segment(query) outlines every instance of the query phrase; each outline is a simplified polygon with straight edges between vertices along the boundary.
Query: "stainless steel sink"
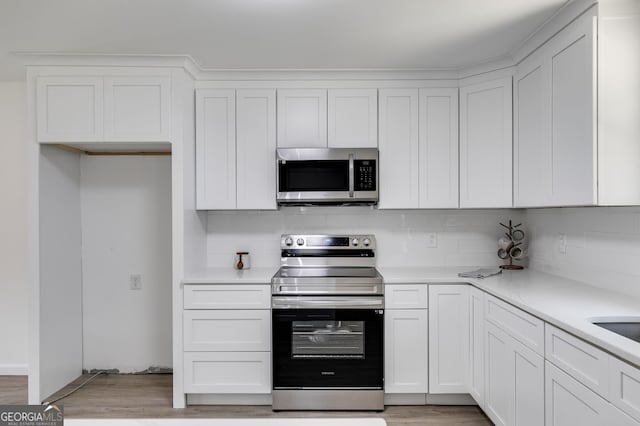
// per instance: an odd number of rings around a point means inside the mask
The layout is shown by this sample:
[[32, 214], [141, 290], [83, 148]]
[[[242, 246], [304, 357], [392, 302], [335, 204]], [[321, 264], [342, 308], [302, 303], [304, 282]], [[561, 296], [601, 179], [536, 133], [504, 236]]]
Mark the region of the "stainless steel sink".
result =
[[606, 318], [600, 318], [592, 319], [593, 324], [617, 334], [640, 343], [640, 317], [608, 317]]

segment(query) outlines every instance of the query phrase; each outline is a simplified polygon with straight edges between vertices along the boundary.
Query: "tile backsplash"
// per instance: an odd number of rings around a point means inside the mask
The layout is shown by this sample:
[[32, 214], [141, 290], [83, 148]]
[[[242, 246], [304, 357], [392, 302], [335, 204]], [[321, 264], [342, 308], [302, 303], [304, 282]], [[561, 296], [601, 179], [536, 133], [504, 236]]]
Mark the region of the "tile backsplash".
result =
[[[250, 251], [252, 267], [277, 267], [280, 259], [279, 247], [280, 235], [284, 233], [315, 233], [322, 234], [345, 233], [370, 233], [375, 235], [378, 243], [377, 262], [379, 266], [484, 266], [497, 265], [501, 262], [496, 255], [498, 237], [504, 232], [497, 222], [522, 219], [524, 211], [515, 210], [379, 210], [368, 207], [287, 207], [276, 211], [258, 211], [210, 212], [208, 218], [207, 250], [209, 267], [232, 267], [235, 251]], [[428, 247], [427, 233], [437, 233], [437, 248]]]
[[[529, 251], [531, 267], [612, 290], [640, 297], [640, 207], [595, 207], [589, 208], [536, 209], [527, 210], [524, 219], [530, 231], [531, 239]], [[560, 244], [561, 235], [565, 235], [566, 243], [565, 253], [561, 253]]]

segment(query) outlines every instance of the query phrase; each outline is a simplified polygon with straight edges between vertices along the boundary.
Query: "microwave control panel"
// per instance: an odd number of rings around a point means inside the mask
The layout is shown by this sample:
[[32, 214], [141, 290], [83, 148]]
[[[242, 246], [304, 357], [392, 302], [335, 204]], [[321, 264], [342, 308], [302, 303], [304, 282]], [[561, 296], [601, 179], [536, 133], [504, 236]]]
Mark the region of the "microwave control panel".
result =
[[354, 186], [356, 191], [376, 191], [376, 162], [373, 160], [354, 160], [355, 178]]

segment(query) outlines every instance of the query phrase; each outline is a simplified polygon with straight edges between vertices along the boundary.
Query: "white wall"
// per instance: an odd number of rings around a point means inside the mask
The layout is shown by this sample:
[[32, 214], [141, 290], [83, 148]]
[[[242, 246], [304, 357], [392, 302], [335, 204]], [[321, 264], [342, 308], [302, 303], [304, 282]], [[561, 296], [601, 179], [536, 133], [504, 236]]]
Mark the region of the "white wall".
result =
[[[529, 229], [532, 239], [530, 247], [531, 267], [581, 281], [597, 286], [640, 297], [640, 207], [600, 207], [598, 208], [534, 209], [527, 211], [525, 221]], [[567, 239], [566, 255], [559, 252], [559, 233], [565, 234]]]
[[26, 162], [26, 86], [24, 82], [0, 82], [0, 199], [2, 200], [0, 214], [0, 340], [0, 374], [27, 374], [27, 325], [28, 321], [27, 296], [28, 291], [26, 258], [27, 224], [26, 208], [27, 203]]
[[[85, 369], [117, 368], [122, 372], [140, 371], [150, 366], [170, 367], [172, 363], [171, 324], [171, 158], [167, 156], [83, 156], [81, 160], [81, 195], [83, 262], [83, 345]], [[142, 278], [142, 290], [130, 290], [130, 274], [140, 274]]]
[[[250, 251], [252, 266], [277, 267], [280, 260], [280, 234], [285, 233], [368, 233], [375, 234], [378, 243], [377, 262], [378, 266], [487, 266], [501, 264], [497, 256], [497, 239], [503, 232], [498, 222], [519, 219], [523, 213], [518, 210], [431, 210], [383, 211], [365, 207], [287, 207], [278, 211], [260, 212], [210, 212], [208, 220], [208, 267], [232, 267], [234, 252], [239, 251]], [[427, 232], [437, 232], [438, 239], [436, 248], [427, 248], [426, 237]]]

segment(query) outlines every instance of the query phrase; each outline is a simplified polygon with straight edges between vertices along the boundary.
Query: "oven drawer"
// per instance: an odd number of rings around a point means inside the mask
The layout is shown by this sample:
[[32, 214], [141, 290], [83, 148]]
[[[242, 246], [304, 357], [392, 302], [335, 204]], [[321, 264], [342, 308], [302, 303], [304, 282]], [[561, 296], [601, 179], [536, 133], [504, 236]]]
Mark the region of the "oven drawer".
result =
[[184, 312], [184, 351], [223, 351], [227, 352], [240, 351], [270, 351], [271, 322], [271, 314], [269, 310], [238, 310], [234, 311], [222, 310], [218, 311], [208, 310], [193, 310]]
[[234, 285], [184, 285], [184, 309], [270, 309], [271, 288], [269, 284], [261, 285], [244, 285], [240, 284]]
[[271, 393], [271, 357], [269, 352], [186, 352], [184, 356], [184, 389], [186, 393], [257, 394], [266, 394]]
[[387, 309], [427, 309], [428, 303], [428, 286], [425, 284], [394, 284], [394, 285], [385, 285], [385, 305]]

